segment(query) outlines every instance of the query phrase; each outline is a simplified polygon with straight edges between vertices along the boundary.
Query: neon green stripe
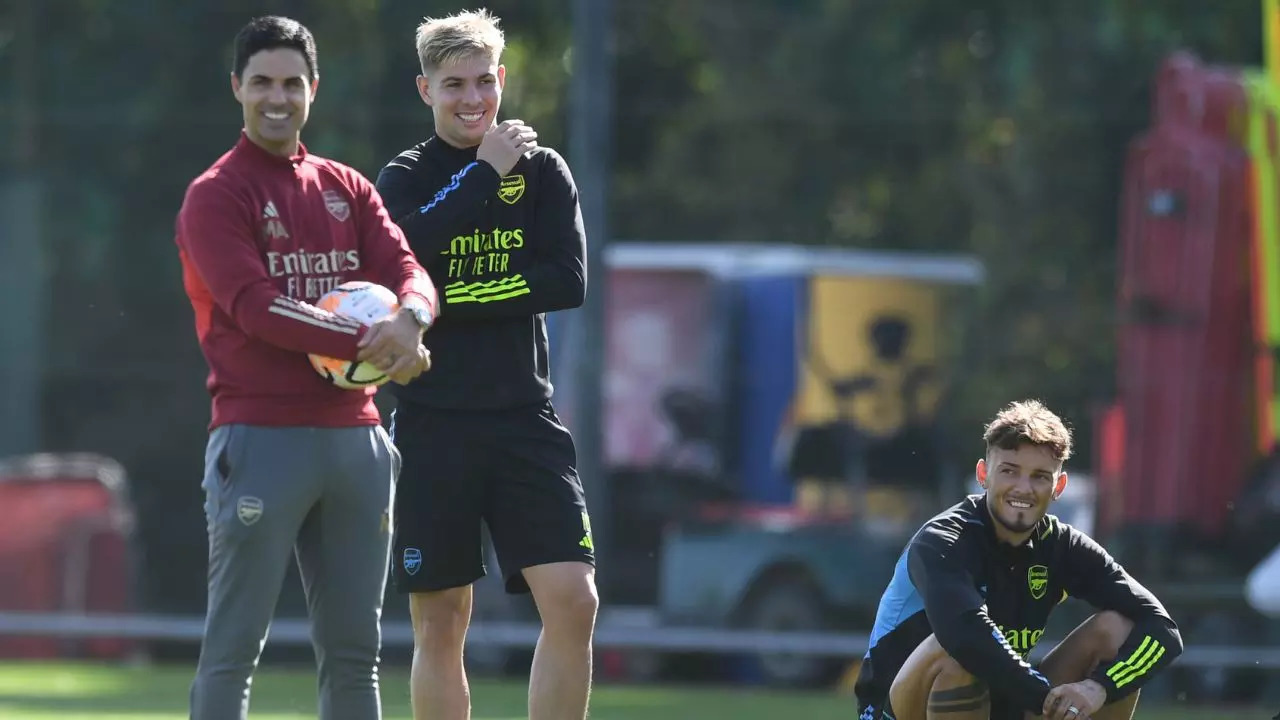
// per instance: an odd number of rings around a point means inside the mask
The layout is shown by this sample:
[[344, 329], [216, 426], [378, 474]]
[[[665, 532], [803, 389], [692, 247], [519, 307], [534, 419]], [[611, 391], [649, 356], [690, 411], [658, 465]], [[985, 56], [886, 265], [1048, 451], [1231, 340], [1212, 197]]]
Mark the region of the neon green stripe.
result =
[[1115, 682], [1118, 689], [1136, 680], [1145, 674], [1158, 662], [1165, 652], [1165, 648], [1161, 646], [1140, 668], [1132, 668], [1129, 674]]
[[1137, 664], [1139, 657], [1143, 655], [1152, 644], [1153, 640], [1148, 636], [1143, 641], [1127, 660], [1116, 662], [1107, 672], [1107, 677], [1115, 681], [1116, 677], [1130, 667]]
[[489, 287], [501, 284], [506, 284], [516, 282], [523, 282], [525, 278], [520, 274], [512, 276], [483, 282], [467, 283], [464, 281], [458, 281], [445, 286], [446, 290], [453, 288], [464, 287], [476, 288]]
[[[1113, 675], [1109, 675], [1113, 681], [1118, 682], [1125, 677], [1133, 675], [1136, 670], [1146, 665], [1152, 655], [1156, 654], [1158, 650], [1162, 649], [1158, 642], [1151, 641], [1151, 643], [1144, 653], [1139, 656], [1135, 653], [1126, 663], [1126, 667]], [[1146, 640], [1150, 641], [1149, 636]]]
[[1269, 102], [1267, 85], [1265, 79], [1249, 72], [1244, 79], [1249, 95], [1249, 112], [1248, 151], [1256, 170], [1255, 175], [1257, 195], [1255, 201], [1261, 235], [1259, 239], [1259, 257], [1262, 262], [1263, 293], [1267, 310], [1264, 317], [1266, 340], [1271, 341], [1277, 335], [1275, 313], [1269, 311], [1275, 304], [1272, 288], [1275, 284], [1274, 274], [1275, 248], [1272, 239], [1275, 228], [1274, 207], [1274, 173], [1267, 138], [1266, 110]]
[[1262, 236], [1259, 249], [1262, 265], [1263, 295], [1265, 299], [1264, 324], [1267, 342], [1272, 345], [1280, 344], [1280, 235], [1277, 218], [1277, 190], [1274, 160], [1268, 143], [1267, 110], [1280, 112], [1273, 90], [1266, 78], [1256, 73], [1247, 73], [1246, 82], [1250, 97], [1250, 111], [1248, 141], [1250, 157], [1255, 164], [1258, 196], [1255, 200]]
[[[1257, 214], [1258, 237], [1254, 239], [1257, 259], [1261, 266], [1256, 274], [1261, 287], [1255, 288], [1263, 302], [1257, 304], [1262, 316], [1263, 342], [1274, 350], [1280, 345], [1280, 212], [1277, 208], [1278, 195], [1275, 159], [1268, 141], [1268, 112], [1280, 115], [1280, 106], [1272, 81], [1265, 73], [1250, 71], [1243, 74], [1249, 108], [1247, 142], [1249, 155], [1254, 167], [1255, 193], [1252, 204]], [[1273, 433], [1280, 433], [1280, 386], [1278, 382], [1269, 388], [1259, 388], [1263, 403], [1271, 413]]]
[[446, 304], [453, 304], [473, 302], [489, 302], [506, 300], [530, 293], [527, 283], [520, 274], [509, 278], [468, 284], [459, 282], [446, 286], [445, 291]]
[[500, 301], [507, 300], [531, 293], [527, 287], [516, 289], [500, 295], [489, 295], [476, 298], [482, 303], [487, 302]]
[[455, 304], [471, 302], [476, 302], [485, 303], [506, 300], [531, 293], [531, 291], [526, 287], [507, 292], [503, 294], [478, 296], [472, 295], [465, 295], [450, 297], [446, 299], [446, 304]]
[[1263, 0], [1264, 52], [1264, 64], [1267, 70], [1268, 76], [1273, 82], [1280, 82], [1280, 57], [1277, 45], [1280, 41], [1277, 24], [1280, 20], [1280, 4], [1275, 0]]
[[1164, 648], [1148, 635], [1130, 657], [1126, 660], [1118, 662], [1107, 671], [1107, 676], [1118, 688], [1132, 681], [1149, 670], [1164, 652]]
[[468, 286], [461, 288], [446, 290], [446, 296], [465, 295], [483, 296], [484, 295], [505, 293], [509, 291], [527, 287], [527, 283], [520, 281], [499, 286], [491, 287]]
[[445, 287], [446, 293], [453, 292], [470, 292], [492, 288], [498, 289], [510, 286], [523, 285], [526, 283], [522, 277], [518, 275], [513, 277], [497, 280], [484, 282], [470, 283], [459, 282], [451, 284]]
[[508, 291], [527, 287], [527, 283], [521, 279], [521, 281], [508, 283], [503, 285], [491, 287], [473, 287], [468, 290], [473, 294], [479, 296], [502, 293]]

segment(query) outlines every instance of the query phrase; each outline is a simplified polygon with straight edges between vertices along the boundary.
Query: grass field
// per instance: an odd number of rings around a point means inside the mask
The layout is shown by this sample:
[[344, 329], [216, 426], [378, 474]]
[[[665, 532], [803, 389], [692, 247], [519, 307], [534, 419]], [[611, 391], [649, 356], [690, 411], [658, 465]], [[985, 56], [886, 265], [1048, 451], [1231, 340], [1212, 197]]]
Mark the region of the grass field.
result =
[[[186, 717], [186, 701], [191, 669], [184, 667], [123, 668], [104, 665], [0, 663], [0, 718], [10, 720], [180, 720]], [[853, 699], [832, 694], [816, 694], [651, 687], [600, 686], [593, 695], [592, 716], [593, 720], [701, 720], [720, 718], [739, 720], [853, 720]], [[255, 720], [302, 720], [315, 718], [314, 675], [307, 670], [268, 670], [255, 679], [251, 717]], [[519, 682], [480, 681], [473, 684], [473, 720], [517, 720], [525, 717], [525, 687]], [[1152, 708], [1140, 709], [1137, 717], [1147, 720], [1261, 720], [1274, 714], [1260, 710]], [[383, 680], [384, 715], [387, 720], [410, 720], [405, 674], [391, 671]]]

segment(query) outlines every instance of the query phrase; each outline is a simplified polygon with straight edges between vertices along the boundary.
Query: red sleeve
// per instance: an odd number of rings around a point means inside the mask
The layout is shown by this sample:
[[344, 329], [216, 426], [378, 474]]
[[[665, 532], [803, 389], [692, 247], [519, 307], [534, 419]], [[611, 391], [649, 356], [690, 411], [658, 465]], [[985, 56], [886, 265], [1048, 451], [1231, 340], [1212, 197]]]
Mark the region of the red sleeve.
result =
[[285, 349], [354, 361], [359, 351], [358, 342], [366, 331], [361, 324], [288, 297], [279, 291], [269, 277], [259, 248], [254, 240], [256, 229], [253, 213], [225, 183], [212, 178], [205, 178], [191, 184], [179, 215], [177, 241], [184, 256], [201, 279], [216, 303], [246, 334]]
[[425, 303], [433, 317], [438, 316], [438, 296], [435, 286], [411, 249], [402, 229], [392, 220], [373, 184], [356, 172], [356, 198], [360, 205], [359, 211], [362, 254], [370, 259], [370, 268], [383, 285], [395, 291], [402, 304], [412, 299]]

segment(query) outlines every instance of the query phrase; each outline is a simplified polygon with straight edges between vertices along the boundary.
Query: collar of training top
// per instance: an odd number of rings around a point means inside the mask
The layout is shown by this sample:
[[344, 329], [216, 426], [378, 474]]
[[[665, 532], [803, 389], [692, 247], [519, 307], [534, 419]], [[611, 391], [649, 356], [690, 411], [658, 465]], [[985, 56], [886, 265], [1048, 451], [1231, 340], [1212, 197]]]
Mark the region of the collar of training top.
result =
[[460, 161], [470, 161], [475, 160], [479, 146], [474, 146], [466, 148], [460, 148], [450, 144], [437, 134], [433, 133], [431, 145], [435, 152], [445, 157]]
[[240, 138], [235, 147], [236, 152], [243, 154], [257, 161], [274, 166], [285, 167], [296, 167], [302, 164], [308, 156], [308, 152], [304, 144], [300, 140], [298, 146], [298, 152], [292, 156], [286, 158], [269, 152], [251, 141], [242, 128]]

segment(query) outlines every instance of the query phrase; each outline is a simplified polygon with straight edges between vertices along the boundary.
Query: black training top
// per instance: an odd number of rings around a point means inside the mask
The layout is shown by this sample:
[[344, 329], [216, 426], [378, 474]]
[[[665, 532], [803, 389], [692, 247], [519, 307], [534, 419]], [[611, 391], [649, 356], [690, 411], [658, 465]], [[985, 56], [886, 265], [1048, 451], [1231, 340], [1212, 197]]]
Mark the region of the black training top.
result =
[[397, 398], [440, 409], [501, 409], [545, 401], [552, 395], [545, 313], [580, 306], [586, 293], [585, 236], [576, 188], [567, 164], [556, 151], [541, 146], [525, 154], [506, 176], [500, 177], [492, 166], [476, 159], [476, 148], [458, 149], [436, 136], [400, 154], [381, 170], [375, 184], [388, 210], [405, 233], [415, 254], [436, 284], [443, 300], [439, 319], [423, 338], [432, 355], [433, 368], [405, 387], [392, 386]]
[[1105, 687], [1109, 703], [1132, 693], [1183, 651], [1177, 627], [1156, 597], [1131, 576], [1093, 539], [1050, 514], [1042, 518], [1025, 544], [1016, 548], [997, 540], [984, 495], [973, 495], [927, 522], [905, 548], [879, 606], [869, 648], [854, 687], [863, 717], [877, 717], [894, 679], [912, 651], [932, 633], [952, 658], [992, 690], [1027, 711], [1039, 713], [1050, 688], [1048, 681], [1024, 659], [1040, 639], [1052, 610], [1071, 595], [1101, 610], [1113, 610], [1135, 622], [1133, 630], [1115, 658], [1100, 664], [1090, 678]]

